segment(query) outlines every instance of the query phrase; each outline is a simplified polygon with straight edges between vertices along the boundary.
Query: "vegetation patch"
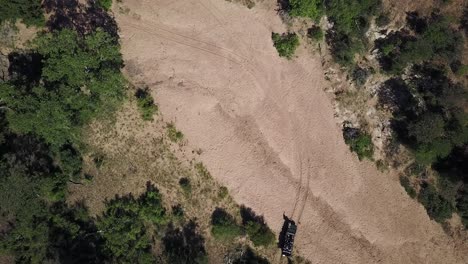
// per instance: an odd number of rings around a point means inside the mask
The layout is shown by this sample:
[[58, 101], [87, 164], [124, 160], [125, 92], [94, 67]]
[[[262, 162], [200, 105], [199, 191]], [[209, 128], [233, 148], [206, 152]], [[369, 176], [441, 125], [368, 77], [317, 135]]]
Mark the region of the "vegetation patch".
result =
[[112, 5], [113, 0], [97, 0], [96, 2], [98, 6], [102, 8], [107, 11], [110, 10], [110, 9]]
[[383, 70], [391, 73], [400, 74], [410, 63], [420, 63], [424, 61], [435, 59], [442, 59], [451, 63], [460, 52], [463, 41], [461, 34], [450, 26], [449, 20], [446, 17], [434, 14], [430, 17], [421, 17], [416, 13], [411, 13], [408, 19], [409, 27], [413, 34], [407, 30], [398, 31], [384, 38], [376, 41], [376, 47], [379, 48], [380, 54], [379, 60]]
[[345, 141], [345, 143], [349, 145], [350, 149], [358, 155], [359, 160], [366, 159], [373, 160], [374, 148], [371, 137], [369, 134], [364, 133], [358, 129], [349, 127], [345, 127], [343, 130], [343, 134]]
[[323, 15], [323, 6], [322, 1], [318, 0], [289, 0], [289, 14], [293, 17], [306, 17], [310, 18], [314, 20], [319, 20], [322, 15]]
[[191, 183], [189, 178], [184, 177], [179, 180], [179, 184], [184, 192], [184, 193], [189, 194], [191, 193], [192, 189]]
[[180, 142], [183, 138], [184, 137], [182, 132], [176, 129], [175, 125], [172, 123], [168, 123], [166, 129], [167, 129], [167, 133], [168, 137], [171, 141], [177, 143], [175, 142]]
[[431, 219], [433, 219], [438, 222], [442, 222], [452, 216], [453, 210], [451, 204], [438, 193], [435, 187], [427, 183], [425, 183], [421, 186], [421, 190], [418, 196], [418, 200], [422, 203]]
[[272, 33], [272, 38], [274, 45], [278, 52], [278, 53], [281, 57], [285, 57], [289, 59], [291, 59], [294, 54], [296, 49], [299, 45], [299, 40], [298, 36], [294, 33], [280, 34], [276, 33]]
[[381, 2], [380, 0], [353, 0], [349, 1], [343, 0], [338, 0], [336, 1], [325, 1], [325, 12], [329, 19], [333, 23], [333, 27], [326, 33], [327, 42], [330, 48], [332, 56], [337, 63], [346, 66], [353, 66], [355, 55], [363, 52], [368, 45], [365, 34], [370, 24], [371, 17], [375, 15], [379, 9]]
[[153, 115], [158, 112], [158, 108], [156, 104], [155, 106], [154, 100], [150, 93], [149, 93], [147, 88], [143, 89], [137, 89], [135, 96], [137, 100], [137, 104], [141, 114], [143, 120], [148, 121], [152, 121], [153, 119]]
[[266, 224], [263, 216], [257, 216], [253, 210], [242, 205], [240, 209], [242, 219], [242, 223], [245, 231], [255, 246], [266, 246], [274, 244], [276, 239], [274, 234], [270, 228]]
[[399, 177], [400, 183], [403, 187], [407, 193], [411, 198], [415, 198], [417, 194], [415, 190], [411, 185], [409, 178], [404, 176], [401, 176]]
[[319, 42], [323, 40], [324, 36], [322, 29], [318, 26], [315, 25], [310, 28], [309, 28], [307, 32], [307, 36], [313, 40]]
[[0, 0], [0, 23], [7, 21], [15, 22], [17, 19], [21, 19], [23, 23], [29, 26], [40, 26], [44, 25], [45, 21], [41, 5], [42, 1], [40, 0], [17, 0], [13, 1], [9, 0]]
[[232, 216], [223, 209], [221, 208], [216, 208], [213, 212], [211, 219], [212, 228], [211, 232], [215, 239], [223, 241], [232, 241], [237, 237], [243, 235], [242, 229], [237, 223], [233, 216]]

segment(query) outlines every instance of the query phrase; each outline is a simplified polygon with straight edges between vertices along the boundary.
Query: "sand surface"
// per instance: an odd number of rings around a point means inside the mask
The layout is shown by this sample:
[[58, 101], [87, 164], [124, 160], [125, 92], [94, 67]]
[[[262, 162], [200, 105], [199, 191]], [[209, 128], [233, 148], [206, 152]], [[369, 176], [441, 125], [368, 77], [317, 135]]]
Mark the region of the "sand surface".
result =
[[330, 97], [322, 90], [326, 87], [319, 58], [302, 48], [296, 53], [300, 56], [290, 61], [278, 57], [271, 40], [271, 32], [285, 32], [285, 27], [275, 11], [275, 1], [266, 1], [250, 10], [243, 6], [222, 0], [124, 0], [113, 9], [120, 27], [127, 75], [135, 82], [147, 84], [156, 100], [165, 119], [174, 121], [176, 127], [182, 131], [191, 147], [204, 150], [200, 157], [215, 178], [227, 187], [238, 203], [245, 204], [264, 216], [274, 231], [279, 232], [283, 223], [283, 212], [300, 223], [296, 243], [298, 251], [313, 263], [468, 263], [466, 250], [446, 235], [440, 225], [430, 220], [422, 206], [407, 196], [394, 174], [381, 174], [370, 162], [359, 162], [344, 143], [340, 127], [335, 121]]

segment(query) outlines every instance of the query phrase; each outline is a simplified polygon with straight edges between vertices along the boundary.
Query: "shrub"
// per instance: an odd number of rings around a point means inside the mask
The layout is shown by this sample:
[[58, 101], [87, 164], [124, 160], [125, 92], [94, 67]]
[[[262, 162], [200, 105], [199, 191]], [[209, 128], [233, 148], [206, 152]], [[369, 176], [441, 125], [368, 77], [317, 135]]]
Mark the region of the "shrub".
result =
[[407, 193], [411, 198], [415, 198], [417, 194], [415, 190], [411, 185], [410, 180], [406, 177], [402, 175], [399, 177], [400, 183]]
[[354, 63], [354, 57], [360, 53], [364, 50], [365, 44], [361, 39], [354, 39], [349, 35], [343, 32], [339, 31], [335, 31], [334, 29], [329, 29], [326, 34], [326, 41], [330, 48], [333, 59], [338, 63], [344, 66], [352, 66]]
[[390, 18], [388, 13], [382, 13], [377, 16], [375, 21], [377, 26], [380, 27], [382, 27], [388, 25], [390, 22]]
[[370, 23], [369, 21], [371, 16], [373, 16], [380, 5], [381, 1], [379, 0], [335, 0], [333, 1], [324, 1], [325, 5], [325, 12], [332, 23], [333, 21], [333, 27], [327, 32], [326, 36], [327, 42], [329, 46], [333, 57], [336, 62], [344, 66], [350, 66], [354, 64], [354, 59], [355, 55], [360, 53], [365, 50], [367, 43], [366, 39], [364, 35], [368, 28]]
[[234, 218], [223, 209], [217, 207], [213, 212], [211, 217], [211, 221], [212, 227], [211, 231], [215, 239], [226, 241], [230, 241], [239, 236], [242, 235], [242, 230], [240, 226], [236, 222]]
[[227, 197], [229, 193], [227, 187], [223, 186], [222, 185], [219, 189], [218, 193], [218, 197], [219, 199], [223, 199]]
[[312, 27], [308, 29], [307, 34], [308, 37], [315, 41], [319, 42], [323, 40], [324, 35], [322, 29], [318, 26], [312, 26]]
[[255, 246], [267, 246], [273, 244], [275, 241], [275, 236], [271, 229], [267, 225], [264, 220], [263, 216], [257, 216], [253, 210], [242, 205], [240, 209], [242, 219], [242, 223], [245, 230], [251, 240]]
[[112, 4], [112, 0], [97, 0], [97, 5], [107, 11], [111, 8]]
[[298, 36], [294, 33], [283, 34], [281, 35], [277, 33], [272, 33], [272, 38], [275, 48], [277, 49], [278, 53], [281, 57], [285, 57], [289, 59], [291, 59], [294, 54], [296, 49], [299, 45], [299, 40]]
[[191, 193], [192, 188], [191, 185], [190, 179], [184, 177], [179, 180], [179, 184], [185, 193], [187, 194]]
[[438, 193], [435, 187], [429, 184], [424, 183], [418, 196], [418, 200], [422, 203], [426, 210], [430, 218], [438, 222], [442, 222], [447, 219], [451, 217], [453, 212], [453, 208], [449, 202], [440, 195]]
[[168, 123], [167, 126], [167, 134], [169, 138], [172, 142], [178, 142], [182, 140], [183, 139], [183, 135], [181, 131], [178, 131], [173, 123]]
[[137, 104], [141, 114], [142, 118], [147, 121], [152, 121], [153, 119], [153, 115], [157, 112], [158, 108], [157, 107], [154, 103], [154, 101], [151, 95], [148, 91], [146, 87], [145, 89], [138, 89], [135, 94], [135, 95], [137, 99]]
[[245, 227], [246, 232], [249, 236], [250, 240], [252, 241], [255, 246], [267, 246], [273, 244], [275, 241], [275, 236], [271, 230], [265, 225], [254, 221], [248, 221]]
[[293, 17], [306, 17], [310, 18], [314, 20], [318, 20], [323, 14], [323, 8], [322, 1], [320, 0], [289, 0], [289, 9], [290, 7], [289, 14]]
[[352, 79], [356, 84], [358, 86], [363, 86], [366, 82], [371, 73], [370, 70], [357, 66], [352, 70], [351, 75]]
[[362, 133], [359, 129], [347, 127], [346, 126], [343, 130], [343, 134], [345, 141], [345, 143], [349, 145], [350, 149], [358, 155], [359, 160], [366, 158], [373, 160], [374, 148], [370, 134]]

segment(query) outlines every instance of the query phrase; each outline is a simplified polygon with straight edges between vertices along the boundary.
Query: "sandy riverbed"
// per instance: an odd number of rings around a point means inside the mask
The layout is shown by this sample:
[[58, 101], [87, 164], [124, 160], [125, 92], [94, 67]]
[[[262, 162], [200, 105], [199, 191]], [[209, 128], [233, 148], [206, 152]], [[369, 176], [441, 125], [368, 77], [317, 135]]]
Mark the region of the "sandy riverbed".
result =
[[264, 216], [273, 230], [280, 232], [283, 212], [300, 222], [296, 246], [302, 255], [314, 263], [468, 263], [467, 255], [443, 231], [441, 226], [430, 220], [422, 206], [407, 196], [395, 175], [380, 173], [371, 163], [358, 161], [356, 156], [350, 153], [342, 138], [340, 126], [335, 122], [330, 98], [323, 90], [325, 86], [320, 59], [302, 47], [298, 52], [299, 57], [289, 61], [278, 57], [271, 41], [271, 32], [285, 32], [285, 27], [275, 12], [275, 1], [266, 1], [252, 9], [222, 0], [125, 0], [113, 8], [120, 28], [127, 73], [133, 81], [148, 84], [166, 120], [174, 120], [178, 129], [183, 132], [191, 147], [204, 150], [200, 158], [217, 180], [226, 185], [237, 202], [245, 204]]

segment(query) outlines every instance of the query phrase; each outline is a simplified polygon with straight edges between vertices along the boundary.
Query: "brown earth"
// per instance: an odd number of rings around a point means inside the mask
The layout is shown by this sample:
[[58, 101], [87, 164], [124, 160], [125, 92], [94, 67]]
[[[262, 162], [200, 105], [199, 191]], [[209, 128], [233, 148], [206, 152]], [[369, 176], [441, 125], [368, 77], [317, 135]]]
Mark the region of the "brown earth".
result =
[[271, 42], [271, 31], [282, 32], [286, 30], [275, 10], [275, 1], [266, 1], [251, 9], [221, 0], [124, 0], [113, 8], [119, 24], [127, 75], [135, 82], [148, 84], [165, 118], [172, 120], [184, 134], [192, 148], [203, 150], [200, 158], [217, 180], [226, 185], [237, 202], [245, 204], [264, 215], [269, 225], [278, 233], [281, 227], [284, 213], [300, 223], [296, 245], [299, 252], [313, 263], [468, 263], [467, 247], [447, 236], [440, 225], [429, 219], [423, 207], [416, 201], [409, 198], [400, 185], [395, 173], [381, 174], [370, 162], [359, 162], [344, 143], [340, 127], [334, 119], [331, 100], [323, 90], [328, 84], [324, 81], [320, 59], [303, 47], [297, 52], [298, 57], [290, 61], [279, 58]]

